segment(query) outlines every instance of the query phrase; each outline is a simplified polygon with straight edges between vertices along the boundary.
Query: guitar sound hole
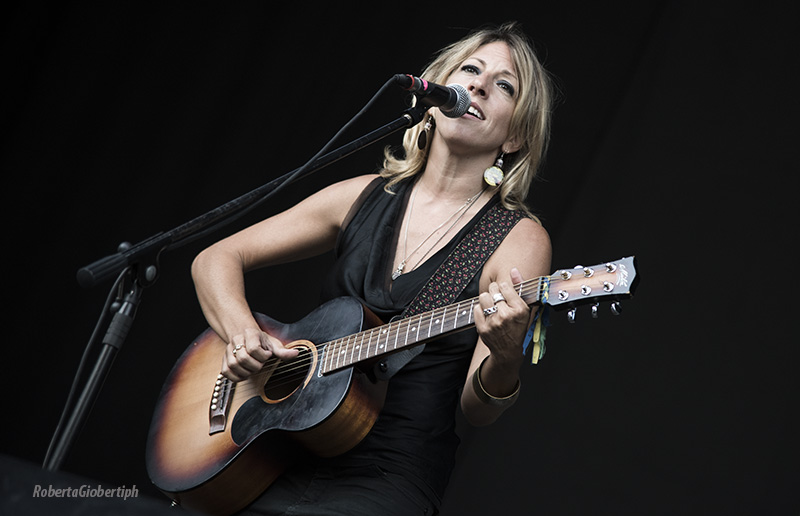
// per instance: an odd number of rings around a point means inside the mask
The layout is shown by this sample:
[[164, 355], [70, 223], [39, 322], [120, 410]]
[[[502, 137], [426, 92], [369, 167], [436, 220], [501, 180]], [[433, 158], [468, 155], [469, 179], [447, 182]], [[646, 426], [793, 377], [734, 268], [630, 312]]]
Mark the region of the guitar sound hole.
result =
[[299, 346], [294, 349], [299, 349], [299, 353], [297, 357], [290, 361], [280, 361], [264, 386], [264, 393], [266, 398], [273, 401], [279, 401], [285, 399], [296, 391], [304, 382], [308, 376], [313, 357], [309, 348]]

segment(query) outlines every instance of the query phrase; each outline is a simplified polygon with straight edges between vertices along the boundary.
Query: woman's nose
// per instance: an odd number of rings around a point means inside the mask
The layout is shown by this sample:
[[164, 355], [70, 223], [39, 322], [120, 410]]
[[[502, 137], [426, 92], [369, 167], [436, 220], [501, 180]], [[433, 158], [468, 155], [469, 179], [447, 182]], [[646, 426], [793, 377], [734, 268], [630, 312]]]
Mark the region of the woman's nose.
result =
[[483, 97], [486, 95], [486, 90], [481, 76], [475, 76], [470, 82], [468, 86], [468, 90], [471, 94]]

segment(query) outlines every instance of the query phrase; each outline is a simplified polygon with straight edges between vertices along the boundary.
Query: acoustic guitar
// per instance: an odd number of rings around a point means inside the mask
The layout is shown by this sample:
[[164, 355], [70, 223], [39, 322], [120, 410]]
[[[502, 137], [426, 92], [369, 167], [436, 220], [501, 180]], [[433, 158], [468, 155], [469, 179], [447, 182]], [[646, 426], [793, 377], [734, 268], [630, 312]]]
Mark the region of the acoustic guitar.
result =
[[[211, 514], [226, 515], [241, 510], [267, 489], [297, 454], [309, 452], [322, 457], [336, 456], [350, 450], [367, 435], [379, 414], [384, 398], [386, 382], [378, 381], [368, 371], [386, 355], [474, 326], [473, 309], [478, 303], [477, 297], [385, 324], [354, 298], [338, 298], [325, 303], [296, 323], [284, 324], [259, 313], [255, 316], [262, 329], [281, 340], [287, 347], [299, 349], [298, 357], [288, 362], [270, 358], [260, 372], [241, 382], [232, 382], [218, 372], [226, 345], [211, 328], [206, 330], [183, 352], [165, 381], [153, 415], [146, 450], [146, 466], [153, 484], [179, 505]], [[577, 304], [594, 303], [593, 312], [604, 298], [613, 302], [631, 295], [636, 274], [633, 256], [595, 266], [560, 270], [551, 275], [524, 281], [513, 288], [530, 305], [537, 303], [569, 308], [572, 319]]]

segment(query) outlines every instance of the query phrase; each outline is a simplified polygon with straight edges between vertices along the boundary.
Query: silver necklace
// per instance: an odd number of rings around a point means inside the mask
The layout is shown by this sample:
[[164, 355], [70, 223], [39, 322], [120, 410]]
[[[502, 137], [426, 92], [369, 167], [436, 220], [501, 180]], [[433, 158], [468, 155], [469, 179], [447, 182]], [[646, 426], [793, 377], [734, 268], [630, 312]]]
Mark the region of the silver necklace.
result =
[[407, 253], [407, 249], [408, 229], [410, 225], [412, 211], [417, 190], [416, 188], [414, 189], [409, 203], [408, 214], [404, 236], [404, 240], [403, 249], [405, 256], [391, 275], [393, 281], [402, 275], [408, 259], [412, 256], [438, 231], [443, 227], [452, 219], [458, 215], [446, 231], [442, 233], [439, 237], [428, 249], [422, 257], [418, 260], [417, 265], [421, 264], [427, 256], [458, 222], [486, 189], [484, 186], [478, 193], [471, 197], [451, 215], [427, 236], [411, 253]]

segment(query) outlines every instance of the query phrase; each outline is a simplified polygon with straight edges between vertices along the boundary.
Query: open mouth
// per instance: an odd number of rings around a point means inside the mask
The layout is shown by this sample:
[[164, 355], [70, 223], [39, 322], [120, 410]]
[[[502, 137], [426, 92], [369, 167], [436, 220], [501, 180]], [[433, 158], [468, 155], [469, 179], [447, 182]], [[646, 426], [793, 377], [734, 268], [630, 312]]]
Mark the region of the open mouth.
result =
[[484, 120], [484, 116], [480, 110], [474, 105], [470, 105], [468, 109], [467, 110], [467, 114], [471, 115], [479, 119], [480, 120]]

